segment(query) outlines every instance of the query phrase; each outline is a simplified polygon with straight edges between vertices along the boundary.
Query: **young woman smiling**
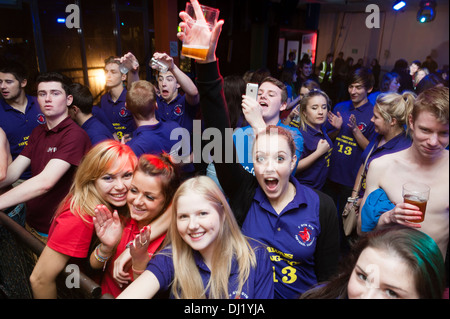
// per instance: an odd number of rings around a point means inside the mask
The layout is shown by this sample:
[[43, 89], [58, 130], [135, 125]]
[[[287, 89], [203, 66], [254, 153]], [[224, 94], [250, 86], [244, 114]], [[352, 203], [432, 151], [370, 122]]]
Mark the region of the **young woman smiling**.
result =
[[54, 218], [50, 229], [48, 241], [36, 265], [30, 278], [34, 298], [57, 298], [56, 281], [57, 276], [64, 268], [72, 257], [81, 264], [82, 259], [87, 257], [90, 250], [90, 246], [93, 241], [94, 227], [92, 220], [97, 205], [101, 204], [110, 209], [115, 209], [123, 213], [123, 209], [126, 203], [126, 195], [129, 189], [134, 169], [137, 162], [137, 158], [129, 147], [113, 140], [100, 143], [88, 152], [78, 168], [69, 194], [61, 204]]
[[172, 298], [183, 299], [270, 299], [273, 295], [273, 287], [271, 266], [264, 246], [243, 236], [238, 226], [225, 197], [215, 182], [207, 176], [200, 176], [190, 179], [183, 183], [177, 191], [173, 200], [172, 220], [169, 232], [171, 244], [167, 246], [151, 260], [143, 274], [128, 287], [119, 297], [124, 299], [135, 298], [152, 298], [157, 292], [170, 290]]
[[[96, 233], [101, 243], [92, 253], [90, 259], [91, 266], [95, 269], [105, 268], [105, 272], [101, 282], [102, 292], [111, 294], [116, 298], [134, 277], [142, 273], [151, 257], [160, 246], [165, 238], [168, 224], [164, 227], [158, 227], [158, 232], [151, 233], [149, 225], [159, 217], [170, 210], [171, 201], [180, 181], [178, 170], [166, 155], [154, 155], [144, 154], [140, 158], [133, 175], [126, 200], [129, 215], [122, 219], [115, 210], [112, 214], [110, 209], [103, 205], [97, 207], [93, 221]], [[107, 263], [110, 258], [111, 262]], [[126, 262], [121, 258], [125, 258]]]

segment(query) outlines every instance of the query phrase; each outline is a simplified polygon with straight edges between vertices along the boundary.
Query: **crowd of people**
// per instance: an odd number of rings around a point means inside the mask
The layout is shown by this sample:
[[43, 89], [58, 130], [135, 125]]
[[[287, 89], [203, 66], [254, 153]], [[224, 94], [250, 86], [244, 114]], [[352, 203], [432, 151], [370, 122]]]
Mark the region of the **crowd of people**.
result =
[[[212, 38], [206, 60], [196, 60], [197, 77], [194, 82], [174, 62], [168, 54], [157, 52], [152, 57], [167, 66], [168, 72], [159, 71], [155, 85], [139, 78], [139, 64], [132, 53], [105, 60], [106, 93], [95, 107], [88, 87], [75, 83], [60, 73], [50, 72], [37, 77], [37, 97], [26, 95], [27, 73], [20, 63], [9, 61], [0, 66], [0, 210], [11, 216], [20, 212], [17, 222], [46, 245], [29, 278], [34, 298], [57, 298], [56, 278], [67, 264], [75, 263], [101, 286], [103, 292], [118, 298], [259, 299], [349, 299], [360, 298], [423, 299], [448, 297], [449, 189], [449, 84], [435, 78], [437, 67], [431, 61], [406, 63], [402, 61], [379, 81], [379, 64], [375, 60], [370, 67], [352, 67], [353, 61], [327, 56], [316, 76], [309, 58], [286, 66], [300, 71], [296, 81], [275, 78], [263, 69], [241, 76], [222, 77], [215, 53], [224, 21], [220, 20], [203, 36]], [[181, 127], [194, 139], [194, 120], [202, 120], [202, 130], [214, 129], [221, 146], [209, 151], [208, 161], [199, 166], [192, 145], [186, 155], [179, 135], [170, 133]], [[402, 202], [402, 183], [419, 180], [432, 188], [423, 223], [414, 223], [423, 213], [414, 205]], [[350, 204], [358, 206], [357, 220], [350, 235], [343, 231], [342, 211]], [[180, 40], [196, 27], [186, 27], [189, 16], [181, 11]], [[246, 82], [258, 83], [258, 95], [255, 100], [245, 94]], [[131, 65], [128, 74], [121, 73], [120, 64]], [[197, 0], [190, 0], [194, 7], [200, 9]]]

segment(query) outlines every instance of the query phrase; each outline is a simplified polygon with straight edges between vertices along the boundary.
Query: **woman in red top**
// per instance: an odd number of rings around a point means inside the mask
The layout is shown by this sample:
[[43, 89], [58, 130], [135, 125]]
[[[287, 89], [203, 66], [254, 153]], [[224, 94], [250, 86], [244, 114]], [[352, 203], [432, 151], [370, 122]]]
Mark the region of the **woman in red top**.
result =
[[[115, 297], [119, 295], [133, 279], [133, 276], [138, 275], [145, 269], [150, 258], [161, 245], [167, 233], [159, 234], [152, 233], [152, 238], [150, 238], [150, 229], [149, 224], [170, 209], [173, 196], [179, 185], [180, 181], [178, 171], [167, 155], [153, 155], [145, 154], [140, 157], [139, 162], [134, 173], [127, 199], [129, 217], [121, 219], [116, 210], [113, 214], [106, 206], [98, 206], [94, 220], [96, 234], [102, 243], [91, 253], [90, 264], [95, 269], [105, 268], [105, 272], [101, 282], [102, 293], [109, 293]], [[111, 262], [107, 263], [110, 258]]]
[[59, 273], [64, 269], [71, 258], [87, 258], [94, 231], [92, 220], [96, 206], [102, 204], [111, 209], [116, 209], [122, 212], [125, 208], [127, 195], [131, 182], [134, 169], [137, 163], [137, 158], [129, 147], [113, 140], [109, 140], [101, 143], [91, 149], [82, 161], [77, 171], [69, 193], [58, 209], [53, 220], [49, 233], [48, 241], [36, 265], [30, 278], [34, 298], [57, 298], [57, 293], [55, 280]]

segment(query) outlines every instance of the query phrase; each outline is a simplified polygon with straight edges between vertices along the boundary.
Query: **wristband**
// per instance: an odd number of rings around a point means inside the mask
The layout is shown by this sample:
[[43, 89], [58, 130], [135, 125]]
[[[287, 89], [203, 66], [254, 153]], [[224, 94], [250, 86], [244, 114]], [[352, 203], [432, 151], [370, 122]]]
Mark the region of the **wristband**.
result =
[[147, 269], [141, 270], [137, 270], [133, 267], [135, 266], [132, 266], [132, 270], [135, 274], [140, 275]]
[[101, 244], [99, 244], [94, 251], [94, 255], [95, 259], [101, 263], [106, 263], [111, 256], [106, 257], [100, 256], [98, 252], [99, 252], [99, 248]]
[[358, 201], [358, 197], [353, 197], [355, 198], [351, 197], [348, 197], [347, 202], [350, 203], [356, 203]]

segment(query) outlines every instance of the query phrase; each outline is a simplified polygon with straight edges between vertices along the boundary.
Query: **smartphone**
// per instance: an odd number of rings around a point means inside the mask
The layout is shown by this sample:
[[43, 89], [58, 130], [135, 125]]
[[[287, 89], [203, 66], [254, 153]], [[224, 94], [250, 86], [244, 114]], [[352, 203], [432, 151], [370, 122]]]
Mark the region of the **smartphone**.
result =
[[257, 100], [258, 90], [258, 84], [254, 83], [247, 83], [246, 90], [246, 95], [251, 97]]

